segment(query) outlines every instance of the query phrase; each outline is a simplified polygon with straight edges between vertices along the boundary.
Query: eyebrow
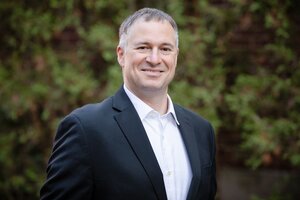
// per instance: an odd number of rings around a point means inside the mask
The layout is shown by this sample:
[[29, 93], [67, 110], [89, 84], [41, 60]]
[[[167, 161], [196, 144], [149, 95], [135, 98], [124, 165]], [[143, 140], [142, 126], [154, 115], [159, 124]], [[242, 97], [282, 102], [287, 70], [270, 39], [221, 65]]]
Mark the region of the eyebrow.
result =
[[[138, 42], [133, 44], [135, 45], [133, 46], [146, 45], [151, 45], [151, 43], [147, 42]], [[163, 43], [159, 46], [168, 46], [172, 48], [176, 48], [175, 47], [173, 44], [169, 43]]]

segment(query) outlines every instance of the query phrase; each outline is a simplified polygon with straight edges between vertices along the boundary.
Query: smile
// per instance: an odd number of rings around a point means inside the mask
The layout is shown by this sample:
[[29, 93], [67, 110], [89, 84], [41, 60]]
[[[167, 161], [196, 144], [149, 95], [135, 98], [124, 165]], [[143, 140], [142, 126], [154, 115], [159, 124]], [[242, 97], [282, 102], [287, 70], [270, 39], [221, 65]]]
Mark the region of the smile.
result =
[[157, 73], [161, 73], [164, 71], [160, 70], [155, 70], [147, 69], [142, 69], [142, 71], [146, 72]]

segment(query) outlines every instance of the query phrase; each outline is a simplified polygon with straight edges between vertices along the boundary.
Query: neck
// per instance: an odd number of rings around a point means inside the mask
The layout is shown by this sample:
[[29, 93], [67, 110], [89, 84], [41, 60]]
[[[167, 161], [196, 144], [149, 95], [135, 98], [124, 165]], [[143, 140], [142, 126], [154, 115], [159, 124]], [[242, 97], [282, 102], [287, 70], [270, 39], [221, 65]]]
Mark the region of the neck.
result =
[[152, 108], [158, 112], [162, 115], [166, 113], [168, 109], [168, 101], [167, 94], [166, 94], [162, 96], [149, 96], [145, 97], [138, 96], [140, 99]]
[[168, 102], [167, 91], [136, 91], [131, 89], [127, 87], [130, 91], [145, 103], [158, 112], [163, 115], [164, 114], [167, 112], [168, 108]]

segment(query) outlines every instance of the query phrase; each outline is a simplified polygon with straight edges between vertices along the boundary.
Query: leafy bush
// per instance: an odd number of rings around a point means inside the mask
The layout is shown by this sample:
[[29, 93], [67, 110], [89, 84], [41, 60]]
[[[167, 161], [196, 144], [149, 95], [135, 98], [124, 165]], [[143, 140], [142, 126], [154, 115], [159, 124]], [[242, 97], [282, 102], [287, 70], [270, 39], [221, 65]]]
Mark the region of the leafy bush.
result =
[[170, 88], [170, 93], [174, 101], [190, 108], [212, 121], [218, 136], [230, 132], [242, 137], [241, 144], [234, 147], [248, 165], [254, 169], [262, 165], [273, 165], [277, 162], [296, 167], [300, 165], [300, 140], [299, 132], [300, 88], [299, 47], [297, 19], [300, 6], [296, 0], [283, 1], [273, 0], [260, 1], [256, 0], [245, 1], [241, 0], [213, 1], [205, 0], [193, 1], [173, 0], [168, 3], [159, 1], [113, 1], [103, 0], [99, 1], [53, 0], [45, 2], [4, 0], [0, 2], [1, 31], [0, 44], [0, 149], [0, 194], [2, 199], [38, 199], [38, 191], [45, 178], [45, 169], [58, 121], [74, 108], [90, 102], [96, 102], [112, 94], [122, 83], [120, 67], [116, 63], [115, 49], [118, 42], [118, 26], [128, 14], [140, 7], [149, 6], [164, 9], [172, 15], [178, 23], [180, 30], [180, 52], [176, 77]]

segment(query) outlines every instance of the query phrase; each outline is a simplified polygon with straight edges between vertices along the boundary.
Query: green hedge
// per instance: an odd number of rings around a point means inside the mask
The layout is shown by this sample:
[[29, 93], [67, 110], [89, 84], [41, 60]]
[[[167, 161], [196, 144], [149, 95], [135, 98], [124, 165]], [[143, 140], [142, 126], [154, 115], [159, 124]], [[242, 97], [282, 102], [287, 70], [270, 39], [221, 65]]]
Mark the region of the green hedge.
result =
[[[234, 147], [248, 167], [256, 168], [266, 164], [272, 165], [274, 160], [293, 167], [300, 167], [300, 71], [298, 29], [300, 4], [295, 0], [280, 1], [276, 0], [254, 1], [235, 0], [219, 1], [200, 0], [191, 2], [182, 0], [156, 1], [141, 1], [138, 5], [135, 1], [75, 0], [24, 1], [10, 0], [2, 0], [0, 4], [1, 30], [0, 45], [0, 166], [0, 199], [38, 199], [38, 191], [45, 178], [45, 169], [57, 125], [60, 119], [73, 109], [86, 103], [97, 102], [113, 93], [122, 83], [121, 72], [116, 60], [115, 49], [118, 42], [117, 30], [119, 25], [125, 17], [136, 9], [145, 6], [158, 7], [170, 13], [178, 23], [180, 30], [180, 53], [176, 77], [170, 88], [171, 95], [175, 101], [197, 112], [212, 121], [218, 136], [231, 132], [241, 136], [241, 144]], [[252, 45], [260, 35], [252, 32], [253, 36], [247, 36], [254, 24], [258, 25], [268, 37], [266, 41], [253, 49]], [[235, 42], [239, 33], [250, 43]]]

